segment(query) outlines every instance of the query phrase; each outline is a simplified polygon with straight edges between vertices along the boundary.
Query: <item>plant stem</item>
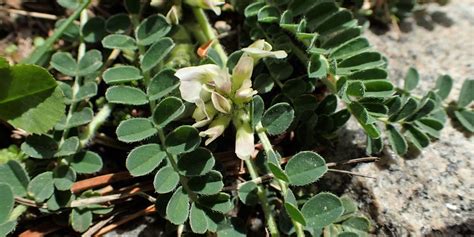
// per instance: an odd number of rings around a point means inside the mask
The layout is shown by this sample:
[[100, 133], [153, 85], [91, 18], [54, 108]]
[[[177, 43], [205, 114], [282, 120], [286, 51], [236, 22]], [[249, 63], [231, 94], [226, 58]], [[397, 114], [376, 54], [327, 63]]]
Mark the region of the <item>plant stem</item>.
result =
[[[82, 83], [82, 77], [78, 76], [76, 76], [72, 87], [72, 101], [67, 113], [65, 124], [66, 124], [66, 127], [64, 130], [59, 144], [62, 145], [62, 144], [69, 134], [70, 128], [67, 128], [67, 126], [73, 114], [77, 107], [78, 102], [76, 100], [77, 95], [79, 90]], [[82, 36], [80, 38], [80, 44], [78, 49], [77, 60], [78, 63], [84, 55], [86, 51], [86, 47]], [[80, 16], [80, 27], [84, 26], [88, 19], [87, 11], [87, 7], [81, 11]]]
[[165, 135], [162, 128], [157, 128], [160, 141], [166, 153], [167, 157], [168, 160], [173, 168], [178, 174], [180, 178], [180, 182], [183, 188], [189, 196], [193, 202], [196, 202], [198, 198], [197, 194], [193, 191], [190, 188], [188, 184], [188, 178], [179, 174], [176, 159], [176, 157], [169, 152], [165, 144]]
[[[279, 233], [275, 219], [272, 214], [268, 201], [265, 189], [260, 185], [257, 185], [257, 194], [260, 200], [261, 204], [269, 230], [270, 234], [275, 237], [279, 236]], [[258, 178], [259, 177], [256, 171], [256, 169], [254, 163], [252, 159], [247, 159], [249, 160], [245, 160], [246, 165], [251, 177], [253, 180]]]
[[[270, 141], [261, 122], [259, 123], [258, 123], [255, 129], [260, 140], [268, 157], [269, 157], [269, 154], [276, 154]], [[297, 237], [303, 237], [305, 236], [304, 231], [302, 225], [298, 222], [291, 218]], [[276, 179], [281, 189], [283, 198], [285, 199], [289, 188], [287, 183], [284, 181], [277, 178]], [[279, 167], [279, 162], [278, 165]]]
[[82, 147], [86, 146], [94, 136], [97, 131], [101, 126], [107, 119], [111, 113], [113, 109], [114, 105], [108, 103], [103, 106], [88, 125], [85, 131], [81, 134], [80, 145]]
[[[192, 10], [197, 21], [205, 37], [206, 37], [206, 41], [214, 41], [214, 42], [213, 46], [219, 56], [224, 63], [225, 64], [226, 63], [228, 58], [227, 55], [222, 46], [219, 42], [218, 38], [214, 32], [212, 27], [203, 9], [202, 8], [192, 7]], [[202, 44], [208, 43], [206, 42], [199, 42]]]

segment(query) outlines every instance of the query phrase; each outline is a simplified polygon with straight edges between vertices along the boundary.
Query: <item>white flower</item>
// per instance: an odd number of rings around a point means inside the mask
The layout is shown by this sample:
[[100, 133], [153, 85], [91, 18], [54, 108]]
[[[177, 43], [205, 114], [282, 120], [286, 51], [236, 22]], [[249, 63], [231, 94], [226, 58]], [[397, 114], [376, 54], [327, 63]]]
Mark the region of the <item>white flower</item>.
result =
[[199, 135], [203, 137], [209, 137], [205, 142], [206, 146], [212, 142], [220, 136], [221, 136], [229, 124], [231, 120], [231, 117], [229, 116], [224, 115], [219, 117], [214, 120], [213, 120], [208, 129], [200, 133]]
[[180, 79], [180, 86], [179, 88], [181, 93], [182, 99], [188, 102], [193, 103], [197, 103], [203, 101], [201, 95], [203, 88], [206, 84], [211, 83], [215, 80], [221, 81], [222, 74], [227, 74], [227, 72], [218, 66], [214, 64], [204, 64], [206, 65], [195, 66], [182, 68], [176, 71], [175, 76]]
[[260, 58], [270, 57], [279, 59], [287, 57], [287, 53], [286, 52], [282, 50], [276, 51], [271, 51], [272, 47], [269, 43], [264, 40], [257, 40], [246, 48], [242, 49], [242, 51], [246, 53], [250, 56], [254, 58], [255, 62], [254, 63], [256, 64]]
[[250, 158], [253, 154], [255, 150], [254, 143], [254, 134], [249, 122], [240, 124], [241, 125], [237, 127], [236, 137], [235, 148], [235, 154], [241, 159], [245, 160]]

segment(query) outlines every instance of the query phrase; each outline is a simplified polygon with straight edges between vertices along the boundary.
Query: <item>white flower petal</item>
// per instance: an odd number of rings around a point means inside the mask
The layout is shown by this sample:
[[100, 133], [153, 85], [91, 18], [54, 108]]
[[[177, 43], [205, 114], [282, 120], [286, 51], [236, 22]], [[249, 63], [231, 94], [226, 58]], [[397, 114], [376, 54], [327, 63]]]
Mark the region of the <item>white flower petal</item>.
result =
[[203, 137], [209, 137], [205, 142], [206, 146], [222, 135], [229, 124], [231, 120], [230, 116], [222, 116], [212, 121], [212, 122], [207, 130], [200, 133], [199, 135]]
[[211, 100], [216, 110], [223, 113], [227, 114], [231, 113], [232, 108], [232, 104], [230, 100], [224, 97], [216, 92], [213, 92], [211, 96]]
[[252, 129], [251, 129], [249, 124], [242, 124], [237, 130], [236, 136], [235, 151], [236, 155], [241, 159], [245, 160], [250, 158], [254, 152], [255, 151], [254, 142], [254, 135]]
[[249, 56], [244, 54], [240, 58], [233, 70], [232, 76], [232, 80], [234, 91], [240, 88], [244, 84], [250, 87], [251, 87], [251, 78], [253, 71], [254, 64], [254, 60], [253, 58]]
[[179, 87], [182, 99], [186, 101], [191, 103], [195, 103], [201, 99], [200, 95], [201, 95], [202, 88], [202, 84], [198, 81], [186, 80], [182, 80]]

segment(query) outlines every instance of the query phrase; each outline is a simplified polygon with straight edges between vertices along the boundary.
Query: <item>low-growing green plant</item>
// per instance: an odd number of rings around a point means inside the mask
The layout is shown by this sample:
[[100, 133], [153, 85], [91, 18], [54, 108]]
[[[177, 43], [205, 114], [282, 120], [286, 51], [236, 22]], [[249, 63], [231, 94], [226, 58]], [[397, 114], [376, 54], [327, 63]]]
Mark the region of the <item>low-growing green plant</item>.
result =
[[[420, 150], [439, 137], [448, 113], [469, 132], [473, 133], [473, 80], [465, 80], [457, 102], [445, 103], [454, 81], [447, 75], [439, 77], [435, 88], [422, 97], [412, 94], [420, 79], [416, 69], [409, 69], [403, 88], [396, 88], [388, 78], [386, 57], [371, 47], [350, 11], [339, 7], [335, 1], [267, 0], [228, 5], [216, 0], [154, 1], [150, 4], [127, 0], [122, 3], [126, 11], [103, 18], [99, 16], [90, 17], [87, 12], [90, 1], [58, 1], [61, 5], [76, 11], [58, 27], [52, 37], [21, 64], [12, 65], [0, 57], [0, 118], [25, 136], [19, 149], [14, 147], [0, 152], [0, 236], [23, 228], [21, 218], [24, 213], [39, 210], [35, 215], [68, 216], [68, 222], [74, 231], [87, 235], [104, 233], [111, 227], [101, 228], [126, 210], [115, 205], [133, 196], [142, 196], [151, 202], [151, 206], [132, 215], [137, 216], [157, 211], [169, 224], [163, 230], [223, 236], [244, 236], [247, 231], [237, 217], [245, 206], [260, 206], [251, 210], [253, 215], [259, 212], [270, 235], [323, 236], [368, 236], [371, 231], [370, 221], [359, 213], [352, 199], [314, 190], [317, 181], [331, 170], [325, 158], [316, 152], [316, 148], [330, 145], [350, 118], [354, 117], [367, 135], [367, 154], [381, 153], [386, 140], [394, 152], [402, 156], [411, 148]], [[204, 10], [221, 14], [222, 8], [241, 16], [238, 50], [226, 52]], [[79, 43], [77, 52], [50, 51], [58, 38]], [[241, 160], [246, 165], [240, 181], [228, 170], [239, 166]], [[125, 163], [115, 157], [107, 149], [125, 150]], [[59, 82], [49, 72], [72, 79]], [[103, 187], [125, 179], [124, 185]], [[35, 64], [50, 65], [51, 72]], [[282, 140], [289, 142], [292, 146], [278, 145]], [[96, 143], [105, 144], [106, 150], [97, 148]], [[80, 16], [79, 26], [73, 21]]]

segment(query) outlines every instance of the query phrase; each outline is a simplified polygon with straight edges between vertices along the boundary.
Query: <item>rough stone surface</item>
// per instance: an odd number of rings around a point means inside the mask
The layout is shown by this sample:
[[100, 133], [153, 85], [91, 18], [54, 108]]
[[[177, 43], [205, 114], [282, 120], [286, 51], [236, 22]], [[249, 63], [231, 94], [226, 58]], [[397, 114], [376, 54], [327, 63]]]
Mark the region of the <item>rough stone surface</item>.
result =
[[[377, 179], [354, 177], [344, 191], [359, 201], [361, 209], [373, 218], [377, 236], [474, 236], [474, 180], [473, 176], [474, 160], [474, 137], [461, 133], [457, 124], [448, 120], [439, 140], [433, 143], [419, 154], [411, 154], [404, 158], [398, 157], [388, 150], [380, 162], [369, 164], [360, 164], [351, 171], [374, 177]], [[401, 87], [405, 73], [410, 66], [416, 67], [421, 75], [420, 85], [416, 92], [421, 93], [433, 87], [439, 74], [448, 74], [453, 77], [455, 84], [448, 100], [456, 100], [464, 79], [474, 77], [474, 0], [455, 0], [446, 6], [428, 5], [424, 15], [419, 14], [400, 25], [401, 32], [391, 31], [386, 32], [368, 31], [366, 35], [374, 46], [388, 57], [391, 80]], [[340, 159], [352, 159], [363, 154], [361, 144], [365, 144], [365, 136], [353, 121], [342, 134], [341, 148], [335, 149]]]

